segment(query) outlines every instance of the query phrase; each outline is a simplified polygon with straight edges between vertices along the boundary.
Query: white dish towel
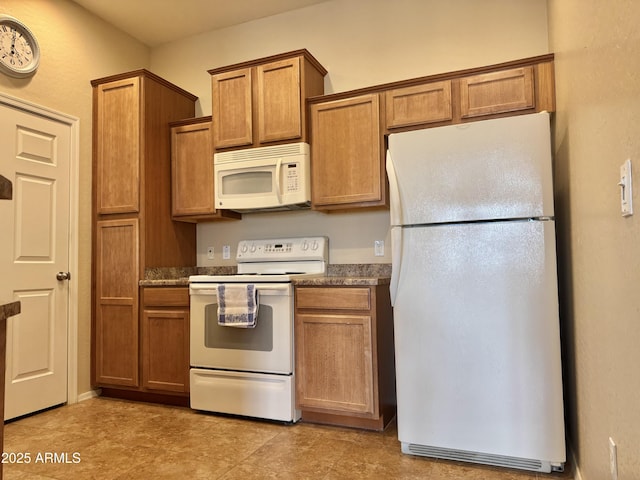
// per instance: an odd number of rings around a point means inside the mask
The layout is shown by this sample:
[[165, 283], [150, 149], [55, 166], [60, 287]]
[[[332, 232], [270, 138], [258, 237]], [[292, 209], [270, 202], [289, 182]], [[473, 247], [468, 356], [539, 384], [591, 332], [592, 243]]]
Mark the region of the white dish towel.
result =
[[217, 286], [218, 302], [218, 324], [222, 326], [227, 326], [241, 328], [255, 328], [258, 314], [258, 293], [254, 284], [232, 285], [234, 284], [220, 284]]

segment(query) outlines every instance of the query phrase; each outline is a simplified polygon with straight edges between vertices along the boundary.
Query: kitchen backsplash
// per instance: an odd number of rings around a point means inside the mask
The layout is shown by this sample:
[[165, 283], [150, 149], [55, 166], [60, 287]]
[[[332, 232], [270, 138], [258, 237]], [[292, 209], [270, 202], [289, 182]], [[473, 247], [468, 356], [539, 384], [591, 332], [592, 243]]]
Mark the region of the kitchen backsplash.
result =
[[[235, 265], [236, 248], [239, 240], [267, 238], [317, 236], [327, 236], [329, 240], [329, 264], [391, 264], [390, 223], [388, 210], [328, 214], [309, 210], [301, 211], [244, 214], [242, 220], [197, 224], [197, 266], [202, 267]], [[384, 242], [384, 253], [381, 257], [374, 254], [374, 242], [378, 240]], [[230, 248], [230, 259], [223, 259], [223, 248], [227, 244]], [[209, 258], [208, 251], [213, 246], [213, 258]]]

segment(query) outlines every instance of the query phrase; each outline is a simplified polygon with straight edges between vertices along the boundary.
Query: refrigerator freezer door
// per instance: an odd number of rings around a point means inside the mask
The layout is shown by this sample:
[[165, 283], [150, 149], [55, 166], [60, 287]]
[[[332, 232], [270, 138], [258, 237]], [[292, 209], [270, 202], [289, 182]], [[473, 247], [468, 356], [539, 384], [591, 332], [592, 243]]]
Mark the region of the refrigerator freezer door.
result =
[[394, 308], [398, 410], [398, 436], [404, 450], [410, 444], [435, 447], [449, 451], [480, 452], [491, 458], [537, 459], [557, 464], [564, 464], [565, 454], [554, 226], [554, 221], [510, 221], [404, 228], [401, 272]]
[[[393, 165], [393, 175], [389, 175], [390, 189], [401, 208], [399, 213], [392, 215], [392, 225], [407, 225], [512, 218], [550, 217], [554, 216], [549, 115], [545, 112], [400, 133], [390, 135], [388, 161]], [[391, 210], [397, 209], [392, 195]]]

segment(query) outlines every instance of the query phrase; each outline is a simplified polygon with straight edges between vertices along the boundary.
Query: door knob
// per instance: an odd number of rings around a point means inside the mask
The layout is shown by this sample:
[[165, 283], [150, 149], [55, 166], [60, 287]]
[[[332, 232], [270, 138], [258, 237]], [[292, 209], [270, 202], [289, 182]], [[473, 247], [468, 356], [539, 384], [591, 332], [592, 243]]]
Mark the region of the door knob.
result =
[[57, 280], [59, 281], [70, 280], [71, 274], [70, 276], [70, 272], [58, 272], [56, 275]]

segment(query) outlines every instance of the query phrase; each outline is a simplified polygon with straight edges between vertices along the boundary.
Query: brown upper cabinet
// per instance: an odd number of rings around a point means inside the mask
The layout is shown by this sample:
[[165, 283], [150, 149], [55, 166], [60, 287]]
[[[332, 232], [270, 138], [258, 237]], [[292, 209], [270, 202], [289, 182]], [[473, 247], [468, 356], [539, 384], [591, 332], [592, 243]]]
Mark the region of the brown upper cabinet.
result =
[[462, 118], [468, 118], [508, 112], [513, 112], [535, 108], [534, 81], [534, 69], [532, 65], [460, 78], [460, 113]]
[[98, 133], [94, 140], [96, 204], [98, 214], [135, 213], [140, 211], [140, 169], [141, 147], [139, 140], [142, 128], [141, 84], [144, 78], [138, 76], [131, 77], [94, 85], [94, 132]]
[[329, 211], [388, 206], [387, 185], [384, 166], [385, 134], [481, 120], [486, 118], [544, 111], [555, 112], [555, 98], [553, 53], [499, 64], [417, 78], [310, 98], [307, 102], [310, 110], [312, 165], [312, 209]]
[[386, 108], [386, 125], [388, 129], [418, 125], [424, 125], [439, 122], [452, 121], [452, 103], [451, 80], [437, 82], [433, 82], [412, 86], [387, 90], [385, 94]]
[[384, 139], [381, 121], [381, 108], [380, 95], [375, 93], [332, 101], [310, 102], [311, 128], [311, 147], [312, 209], [327, 211], [369, 207], [382, 207], [388, 205], [388, 197], [384, 167]]
[[308, 97], [322, 95], [324, 91], [324, 77], [327, 71], [306, 49], [295, 51], [220, 68], [209, 70], [212, 80], [213, 144], [215, 149], [247, 148], [289, 142], [308, 142], [308, 135], [305, 102]]
[[236, 212], [216, 209], [214, 203], [214, 175], [212, 133], [212, 122], [210, 116], [170, 123], [171, 133], [171, 144], [172, 216], [175, 221], [194, 222], [211, 221], [225, 219], [238, 219], [242, 216]]
[[385, 134], [408, 130], [441, 126], [479, 120], [492, 117], [544, 111], [555, 111], [555, 95], [553, 54], [548, 54], [494, 65], [406, 80], [352, 92], [357, 93], [382, 92], [385, 99]]

